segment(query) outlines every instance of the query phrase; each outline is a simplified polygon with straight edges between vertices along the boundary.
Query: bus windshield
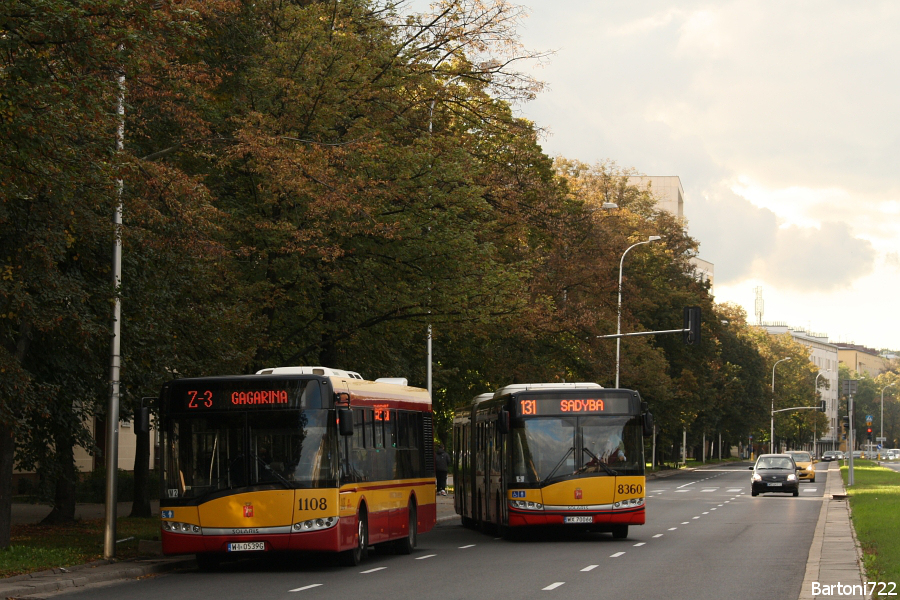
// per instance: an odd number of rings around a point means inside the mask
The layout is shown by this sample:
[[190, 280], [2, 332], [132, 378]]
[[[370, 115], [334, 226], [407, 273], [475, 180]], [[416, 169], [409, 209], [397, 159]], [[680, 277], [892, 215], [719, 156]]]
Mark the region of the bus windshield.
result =
[[522, 426], [511, 429], [510, 446], [513, 484], [529, 483], [540, 484], [571, 477], [625, 475], [643, 475], [643, 447], [640, 420], [631, 416], [583, 416], [558, 418], [536, 418], [524, 420]]
[[334, 419], [326, 409], [284, 410], [265, 412], [235, 412], [176, 417], [168, 421], [166, 433], [167, 457], [164, 495], [168, 498], [197, 499], [216, 492], [256, 486], [291, 488], [316, 488], [336, 485], [339, 465], [337, 437]]

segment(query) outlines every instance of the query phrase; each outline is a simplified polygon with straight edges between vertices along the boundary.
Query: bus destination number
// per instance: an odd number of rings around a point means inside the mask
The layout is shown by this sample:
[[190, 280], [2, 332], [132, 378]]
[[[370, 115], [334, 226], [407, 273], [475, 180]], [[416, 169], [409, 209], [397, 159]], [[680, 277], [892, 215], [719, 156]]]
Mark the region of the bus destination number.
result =
[[327, 510], [327, 499], [323, 497], [321, 498], [303, 498], [299, 500], [299, 510]]
[[643, 494], [643, 485], [639, 484], [618, 484], [616, 491], [619, 495], [626, 494]]

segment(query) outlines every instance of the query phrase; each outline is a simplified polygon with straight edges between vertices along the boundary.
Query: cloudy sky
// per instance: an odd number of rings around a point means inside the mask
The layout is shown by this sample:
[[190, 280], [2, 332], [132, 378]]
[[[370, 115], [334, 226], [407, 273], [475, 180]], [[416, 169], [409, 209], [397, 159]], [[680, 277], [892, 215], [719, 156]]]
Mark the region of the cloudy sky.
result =
[[523, 46], [534, 51], [554, 51], [543, 66], [531, 72], [548, 86], [535, 100], [519, 107], [520, 113], [548, 131], [543, 143], [545, 152], [591, 163], [609, 158], [648, 175], [679, 175], [685, 191], [685, 214], [691, 234], [701, 242], [701, 257], [715, 263], [715, 300], [743, 305], [754, 322], [755, 287], [763, 286], [764, 319], [827, 334], [834, 341], [900, 349], [900, 243], [900, 2], [754, 1], [525, 0], [517, 2], [529, 11], [520, 29]]

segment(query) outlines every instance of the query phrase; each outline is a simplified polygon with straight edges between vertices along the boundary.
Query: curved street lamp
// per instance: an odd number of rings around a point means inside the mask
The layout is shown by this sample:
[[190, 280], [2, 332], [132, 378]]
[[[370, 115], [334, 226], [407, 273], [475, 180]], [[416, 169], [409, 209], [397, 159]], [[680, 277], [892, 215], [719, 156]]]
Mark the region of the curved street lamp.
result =
[[772, 397], [772, 407], [770, 429], [770, 453], [774, 453], [774, 397], [775, 387], [774, 389], [775, 381], [775, 367], [780, 363], [786, 361], [790, 361], [792, 357], [786, 357], [775, 362], [772, 371], [772, 381], [771, 385]]
[[[636, 243], [630, 246], [624, 251], [620, 260], [620, 264], [618, 282], [617, 322], [617, 328], [616, 332], [617, 336], [621, 335], [622, 282], [623, 276], [623, 265], [625, 257], [630, 250], [640, 245], [646, 244], [663, 239], [657, 235], [652, 235], [645, 241]], [[615, 388], [619, 388], [620, 360], [620, 353], [621, 337], [616, 337], [616, 365]]]
[[[817, 455], [817, 431], [816, 426], [817, 424], [814, 418], [814, 428], [813, 451], [813, 456]], [[821, 372], [817, 374], [814, 387], [815, 389], [815, 393], [818, 394], [818, 378], [822, 376], [825, 373], [831, 373], [830, 369], [823, 373]]]

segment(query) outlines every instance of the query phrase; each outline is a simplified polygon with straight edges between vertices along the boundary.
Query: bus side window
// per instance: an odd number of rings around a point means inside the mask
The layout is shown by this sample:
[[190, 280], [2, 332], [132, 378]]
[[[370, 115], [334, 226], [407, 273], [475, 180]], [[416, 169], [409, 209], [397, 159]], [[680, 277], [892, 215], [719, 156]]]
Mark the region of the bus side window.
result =
[[382, 419], [373, 418], [373, 438], [374, 442], [373, 446], [376, 448], [384, 448], [384, 422], [383, 418], [384, 412], [382, 412], [378, 415]]

